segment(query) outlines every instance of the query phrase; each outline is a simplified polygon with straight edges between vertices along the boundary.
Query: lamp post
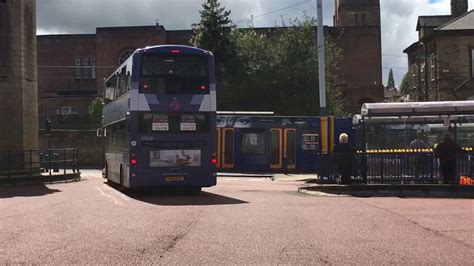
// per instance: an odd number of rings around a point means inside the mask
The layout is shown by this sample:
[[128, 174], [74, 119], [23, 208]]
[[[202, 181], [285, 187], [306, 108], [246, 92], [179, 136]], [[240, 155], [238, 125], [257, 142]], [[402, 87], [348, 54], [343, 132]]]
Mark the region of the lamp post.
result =
[[325, 73], [325, 59], [324, 40], [323, 11], [322, 0], [317, 0], [317, 30], [318, 52], [318, 59], [319, 81], [319, 86], [320, 108], [320, 116], [326, 116], [326, 89], [325, 84], [326, 86]]

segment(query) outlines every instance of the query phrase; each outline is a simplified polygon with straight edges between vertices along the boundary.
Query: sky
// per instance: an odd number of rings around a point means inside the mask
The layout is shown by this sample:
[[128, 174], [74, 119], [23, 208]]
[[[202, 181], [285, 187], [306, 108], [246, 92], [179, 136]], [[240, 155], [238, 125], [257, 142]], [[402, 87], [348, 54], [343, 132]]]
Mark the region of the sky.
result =
[[[95, 27], [156, 25], [157, 21], [168, 30], [175, 30], [190, 29], [192, 24], [199, 21], [199, 11], [204, 0], [62, 0], [37, 0], [37, 34], [60, 34], [95, 33]], [[407, 59], [403, 50], [417, 40], [416, 24], [418, 15], [448, 15], [450, 11], [450, 0], [380, 0], [381, 7], [383, 70], [383, 80], [386, 85], [389, 70], [393, 68], [396, 85], [399, 85], [403, 76], [407, 71]], [[305, 14], [316, 17], [316, 0], [220, 0], [222, 6], [231, 11], [231, 19], [240, 27], [247, 27], [251, 18], [255, 27], [265, 27], [272, 26], [291, 19], [301, 17]], [[323, 6], [324, 10], [323, 19], [325, 25], [333, 25], [334, 4], [335, 0], [323, 0]], [[474, 7], [474, 0], [468, 0], [470, 10]]]

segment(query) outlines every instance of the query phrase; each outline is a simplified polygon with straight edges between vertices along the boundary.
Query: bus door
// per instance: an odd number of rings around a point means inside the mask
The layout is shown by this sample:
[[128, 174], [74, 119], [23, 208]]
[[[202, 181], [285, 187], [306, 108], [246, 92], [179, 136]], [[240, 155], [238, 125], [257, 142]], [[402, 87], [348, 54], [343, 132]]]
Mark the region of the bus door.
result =
[[235, 141], [235, 130], [232, 128], [219, 128], [217, 134], [218, 132], [218, 158], [217, 167], [224, 169], [230, 169], [234, 168]]
[[270, 169], [296, 169], [296, 129], [270, 129]]
[[286, 165], [287, 169], [295, 169], [296, 167], [296, 129], [284, 129], [284, 156], [286, 153]]

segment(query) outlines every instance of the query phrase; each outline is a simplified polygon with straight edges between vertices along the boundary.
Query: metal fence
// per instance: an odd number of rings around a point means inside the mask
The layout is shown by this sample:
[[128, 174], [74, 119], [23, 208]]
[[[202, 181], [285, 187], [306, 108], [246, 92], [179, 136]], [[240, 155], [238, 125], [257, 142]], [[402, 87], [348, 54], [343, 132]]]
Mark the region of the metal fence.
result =
[[[359, 153], [355, 155], [327, 155], [323, 162], [319, 168], [320, 175], [333, 182], [339, 182], [341, 176], [345, 174], [350, 176], [352, 183], [383, 184], [433, 184], [442, 183], [443, 179], [438, 158], [436, 158], [432, 152], [389, 152], [385, 153]], [[456, 173], [454, 183], [458, 183], [461, 176], [468, 176], [473, 177], [474, 173], [474, 152], [468, 152], [457, 156], [456, 165], [455, 169]]]
[[78, 149], [74, 148], [67, 148], [63, 149], [30, 150], [16, 151], [0, 151], [0, 180], [15, 180], [15, 178], [24, 177], [30, 177], [57, 176], [66, 178], [70, 174], [74, 174], [79, 173]]

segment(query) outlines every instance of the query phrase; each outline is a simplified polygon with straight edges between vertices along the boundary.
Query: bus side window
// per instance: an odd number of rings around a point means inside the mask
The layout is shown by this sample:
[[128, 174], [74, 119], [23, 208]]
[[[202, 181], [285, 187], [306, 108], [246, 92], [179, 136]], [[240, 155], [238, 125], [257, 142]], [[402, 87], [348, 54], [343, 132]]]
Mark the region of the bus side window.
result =
[[127, 80], [127, 85], [126, 92], [130, 91], [131, 89], [131, 81], [132, 77], [130, 71], [127, 71], [126, 82]]
[[119, 75], [119, 86], [118, 90], [119, 92], [116, 98], [120, 97], [122, 95], [126, 92], [127, 88], [127, 82], [126, 67], [123, 67]]
[[112, 76], [106, 83], [105, 94], [105, 104], [107, 104], [114, 100], [115, 98], [115, 93], [117, 85], [117, 78], [116, 76]]

